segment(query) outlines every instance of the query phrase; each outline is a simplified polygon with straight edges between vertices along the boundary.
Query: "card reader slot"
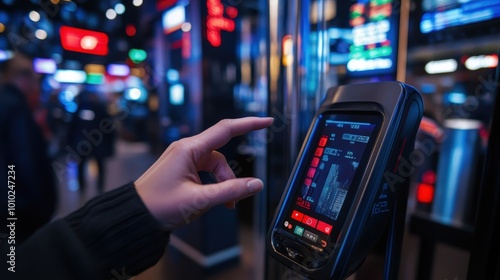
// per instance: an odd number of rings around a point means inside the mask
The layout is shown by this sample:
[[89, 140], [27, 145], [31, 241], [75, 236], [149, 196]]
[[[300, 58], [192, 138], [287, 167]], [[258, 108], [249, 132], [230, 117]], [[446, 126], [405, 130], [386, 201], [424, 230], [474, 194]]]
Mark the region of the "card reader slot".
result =
[[317, 247], [314, 248], [298, 239], [293, 236], [279, 230], [274, 232], [274, 237], [276, 248], [282, 253], [293, 259], [298, 263], [310, 269], [317, 268], [325, 264], [329, 256], [326, 250], [321, 249]]

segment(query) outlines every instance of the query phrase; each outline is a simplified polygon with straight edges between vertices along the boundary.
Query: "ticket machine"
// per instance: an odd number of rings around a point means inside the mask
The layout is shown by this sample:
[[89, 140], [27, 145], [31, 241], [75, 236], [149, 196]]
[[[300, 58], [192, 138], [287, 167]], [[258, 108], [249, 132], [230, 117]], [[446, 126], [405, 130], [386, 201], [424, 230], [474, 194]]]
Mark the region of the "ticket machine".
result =
[[266, 244], [269, 254], [291, 269], [311, 279], [345, 279], [359, 268], [373, 246], [382, 238], [387, 238], [385, 279], [396, 279], [405, 217], [408, 188], [408, 179], [411, 174], [412, 164], [420, 155], [412, 154], [415, 135], [423, 113], [423, 104], [420, 94], [412, 87], [399, 82], [380, 82], [376, 83], [355, 84], [330, 88], [312, 122], [268, 232]]

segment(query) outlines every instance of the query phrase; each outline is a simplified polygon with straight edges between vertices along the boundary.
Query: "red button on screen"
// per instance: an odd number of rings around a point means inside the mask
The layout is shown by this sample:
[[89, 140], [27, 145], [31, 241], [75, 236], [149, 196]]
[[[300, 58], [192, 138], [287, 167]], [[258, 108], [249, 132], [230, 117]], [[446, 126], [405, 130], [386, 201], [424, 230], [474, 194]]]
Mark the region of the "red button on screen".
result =
[[319, 221], [316, 227], [316, 229], [323, 232], [327, 234], [330, 234], [332, 229], [332, 226], [321, 221]]
[[314, 156], [319, 157], [321, 157], [323, 153], [324, 149], [325, 148], [317, 148], [315, 152]]
[[317, 219], [315, 219], [306, 215], [305, 214], [302, 220], [302, 224], [303, 223], [314, 228], [315, 227], [317, 223]]
[[295, 210], [292, 213], [291, 218], [296, 220], [300, 222], [302, 221], [304, 214], [301, 213]]
[[307, 173], [307, 177], [312, 178], [314, 178], [314, 173], [315, 175], [316, 169], [314, 168], [309, 168], [308, 172]]
[[321, 137], [319, 142], [318, 146], [323, 147], [325, 147], [328, 140], [328, 138], [326, 137]]
[[315, 157], [312, 159], [311, 166], [313, 167], [317, 167], [319, 163], [320, 158], [319, 157]]

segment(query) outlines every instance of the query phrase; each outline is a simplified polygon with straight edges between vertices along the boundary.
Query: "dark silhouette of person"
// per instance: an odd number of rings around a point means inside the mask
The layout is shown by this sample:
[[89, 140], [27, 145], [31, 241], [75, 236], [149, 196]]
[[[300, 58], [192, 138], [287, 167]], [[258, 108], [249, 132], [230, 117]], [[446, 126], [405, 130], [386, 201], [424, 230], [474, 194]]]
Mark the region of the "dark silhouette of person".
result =
[[106, 105], [101, 99], [98, 93], [85, 90], [80, 93], [76, 99], [78, 107], [71, 120], [69, 125], [68, 136], [68, 144], [72, 149], [78, 153], [80, 161], [77, 162], [78, 168], [78, 179], [80, 192], [83, 193], [86, 187], [85, 172], [85, 164], [92, 158], [94, 158], [98, 168], [97, 185], [97, 190], [100, 195], [104, 191], [106, 167], [105, 166], [105, 160], [114, 154], [114, 129], [103, 129], [103, 123], [112, 123], [112, 118], [107, 111]]
[[[0, 159], [1, 201], [0, 219], [5, 222], [7, 217], [18, 218], [15, 224], [16, 244], [21, 243], [40, 227], [50, 221], [55, 210], [57, 198], [57, 191], [54, 173], [51, 167], [51, 160], [47, 153], [47, 144], [40, 126], [36, 122], [33, 114], [39, 103], [39, 86], [37, 76], [34, 71], [31, 58], [21, 53], [16, 53], [12, 58], [0, 63]], [[12, 204], [14, 212], [8, 212], [9, 194]]]

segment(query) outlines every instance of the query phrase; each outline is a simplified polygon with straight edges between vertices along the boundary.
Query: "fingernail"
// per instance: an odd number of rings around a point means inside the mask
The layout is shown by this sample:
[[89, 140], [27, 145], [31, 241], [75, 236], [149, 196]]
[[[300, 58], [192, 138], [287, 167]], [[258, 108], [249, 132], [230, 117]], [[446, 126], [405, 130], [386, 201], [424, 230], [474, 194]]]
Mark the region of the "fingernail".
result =
[[247, 182], [247, 187], [250, 192], [253, 193], [260, 191], [263, 189], [263, 182], [259, 179], [253, 179]]

